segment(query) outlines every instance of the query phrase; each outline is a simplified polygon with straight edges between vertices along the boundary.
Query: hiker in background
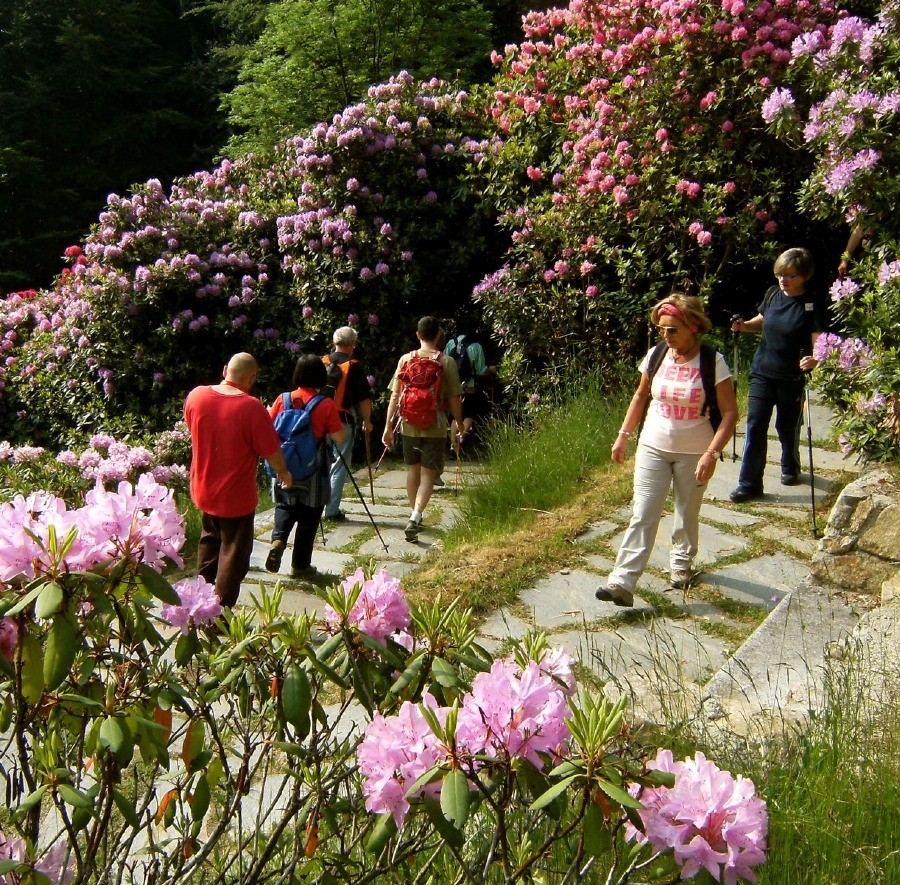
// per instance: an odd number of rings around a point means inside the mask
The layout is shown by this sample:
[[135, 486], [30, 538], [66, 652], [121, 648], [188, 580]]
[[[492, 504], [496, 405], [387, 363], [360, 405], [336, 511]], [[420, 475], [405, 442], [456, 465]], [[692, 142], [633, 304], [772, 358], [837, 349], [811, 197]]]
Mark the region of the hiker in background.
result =
[[472, 335], [464, 321], [457, 324], [457, 334], [455, 338], [448, 341], [444, 353], [455, 361], [463, 391], [462, 400], [463, 421], [461, 428], [454, 423], [451, 430], [461, 443], [469, 437], [477, 420], [483, 419], [489, 411], [489, 404], [485, 389], [488, 379], [498, 371], [498, 366], [488, 366], [483, 347]]
[[669, 490], [674, 484], [674, 520], [670, 551], [671, 587], [682, 590], [689, 583], [699, 538], [699, 513], [705, 489], [737, 421], [737, 407], [731, 375], [723, 355], [700, 341], [700, 336], [712, 328], [700, 299], [674, 292], [651, 309], [650, 320], [664, 340], [645, 355], [639, 366], [641, 378], [612, 448], [612, 461], [623, 465], [629, 441], [647, 412], [638, 443], [634, 472], [633, 514], [606, 585], [595, 592], [596, 598], [623, 606], [633, 605], [633, 591], [648, 562]]
[[408, 468], [407, 491], [411, 512], [405, 531], [406, 541], [416, 542], [421, 526], [424, 511], [430, 499], [437, 479], [443, 470], [448, 429], [446, 410], [450, 412], [457, 425], [462, 426], [461, 387], [455, 362], [441, 352], [439, 343], [443, 332], [436, 317], [427, 316], [419, 320], [416, 334], [421, 347], [401, 356], [389, 386], [391, 393], [382, 442], [388, 449], [392, 447], [398, 423], [402, 434], [404, 460]]
[[340, 416], [344, 431], [343, 443], [333, 446], [330, 479], [331, 497], [324, 510], [323, 518], [328, 521], [343, 521], [347, 516], [339, 509], [354, 447], [356, 425], [360, 425], [364, 433], [369, 434], [372, 429], [372, 412], [371, 391], [364, 366], [353, 355], [358, 338], [357, 332], [350, 325], [336, 329], [333, 335], [334, 351], [322, 359], [327, 368], [328, 381], [322, 392], [333, 400]]
[[241, 583], [249, 570], [253, 541], [254, 516], [258, 500], [257, 477], [258, 458], [263, 457], [270, 462], [277, 478], [276, 489], [292, 486], [292, 479], [280, 447], [280, 440], [262, 403], [249, 393], [258, 378], [258, 365], [248, 352], [233, 355], [223, 371], [223, 383], [194, 388], [186, 398], [184, 416], [190, 432], [192, 448], [190, 487], [192, 500], [201, 512], [202, 524], [197, 553], [198, 573], [214, 586], [223, 606], [233, 606], [237, 603]]
[[[275, 522], [265, 566], [269, 572], [277, 573], [292, 529], [296, 525], [291, 561], [291, 578], [310, 579], [317, 571], [311, 562], [314, 542], [323, 510], [330, 496], [330, 481], [329, 477], [330, 453], [324, 442], [327, 434], [333, 444], [340, 445], [344, 438], [344, 429], [333, 400], [323, 396], [312, 407], [310, 414], [313, 436], [318, 442], [319, 465], [309, 478], [294, 481], [289, 490], [274, 486]], [[322, 360], [313, 354], [298, 358], [293, 376], [290, 400], [293, 408], [302, 408], [314, 400], [327, 382], [327, 370]], [[284, 409], [284, 397], [280, 396], [268, 410], [273, 421]]]
[[799, 482], [801, 470], [799, 446], [806, 373], [819, 364], [811, 354], [816, 340], [827, 325], [820, 301], [809, 294], [807, 284], [815, 271], [810, 251], [795, 247], [782, 253], [774, 263], [774, 273], [779, 285], [767, 289], [756, 316], [749, 320], [736, 320], [731, 327], [733, 332], [761, 332], [762, 336], [751, 365], [746, 434], [738, 485], [730, 495], [731, 502], [739, 503], [761, 497], [764, 493], [763, 479], [768, 447], [767, 435], [773, 409], [776, 413], [775, 427], [781, 446], [781, 485], [792, 486]]

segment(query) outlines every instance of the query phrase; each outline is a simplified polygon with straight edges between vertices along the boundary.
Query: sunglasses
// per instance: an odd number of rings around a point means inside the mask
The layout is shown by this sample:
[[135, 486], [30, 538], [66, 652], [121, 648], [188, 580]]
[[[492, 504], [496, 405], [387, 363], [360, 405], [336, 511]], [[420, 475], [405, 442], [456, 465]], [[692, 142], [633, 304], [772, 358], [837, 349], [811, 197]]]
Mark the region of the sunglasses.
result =
[[670, 326], [655, 326], [656, 331], [661, 335], [665, 336], [674, 335], [682, 331], [678, 327]]

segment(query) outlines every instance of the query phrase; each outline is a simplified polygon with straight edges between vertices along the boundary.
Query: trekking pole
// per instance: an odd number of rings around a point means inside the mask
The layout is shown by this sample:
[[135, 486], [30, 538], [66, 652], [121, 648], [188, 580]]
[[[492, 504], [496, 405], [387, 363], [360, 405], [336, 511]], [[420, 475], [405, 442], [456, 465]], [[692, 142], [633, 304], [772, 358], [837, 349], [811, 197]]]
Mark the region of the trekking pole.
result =
[[[384, 458], [389, 452], [389, 449], [386, 445], [374, 469], [376, 473], [381, 465]], [[398, 427], [400, 426], [402, 418], [398, 413], [394, 427], [394, 431], [395, 435]]]
[[460, 471], [461, 449], [462, 443], [460, 435], [457, 433], [454, 440], [455, 444], [456, 457], [455, 462], [454, 495], [454, 496], [458, 498], [460, 482]]
[[[735, 394], [737, 394], [739, 379], [739, 354], [738, 337], [740, 332], [733, 332], [734, 340], [733, 353], [734, 379]], [[732, 462], [737, 461], [736, 447], [737, 421], [733, 432], [732, 451]], [[740, 314], [734, 314], [731, 319], [731, 323], [733, 324], [742, 318]]]
[[375, 530], [378, 538], [385, 551], [388, 552], [388, 546], [385, 542], [366, 503], [364, 496], [342, 453], [337, 449], [340, 460], [345, 468], [350, 479], [367, 515]]
[[805, 398], [809, 467], [813, 538], [819, 539], [819, 532], [816, 519], [816, 509], [814, 479], [813, 446], [813, 441], [811, 423], [810, 400], [809, 386], [805, 385]]
[[366, 430], [364, 434], [366, 456], [368, 475], [370, 488], [371, 500], [374, 507], [375, 504], [374, 485], [372, 464], [371, 457], [370, 431]]

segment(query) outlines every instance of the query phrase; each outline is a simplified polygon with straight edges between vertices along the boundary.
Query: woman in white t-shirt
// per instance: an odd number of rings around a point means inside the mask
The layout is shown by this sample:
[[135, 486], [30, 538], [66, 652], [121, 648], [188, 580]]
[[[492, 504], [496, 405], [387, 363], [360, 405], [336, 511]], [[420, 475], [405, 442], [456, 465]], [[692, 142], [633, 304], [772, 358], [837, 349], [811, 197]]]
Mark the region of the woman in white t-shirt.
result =
[[635, 587], [647, 564], [670, 487], [674, 486], [674, 522], [670, 558], [672, 588], [683, 589], [692, 577], [692, 564], [698, 548], [699, 513], [705, 488], [737, 422], [737, 407], [731, 374], [721, 353], [715, 352], [715, 391], [721, 422], [715, 432], [708, 416], [701, 374], [701, 335], [712, 327], [700, 299], [675, 292], [654, 307], [649, 318], [669, 347], [652, 378], [647, 375], [652, 349], [640, 363], [641, 378], [612, 449], [612, 461], [624, 464], [629, 439], [647, 413], [638, 443], [634, 475], [633, 514], [606, 585], [595, 592], [597, 599], [631, 607]]

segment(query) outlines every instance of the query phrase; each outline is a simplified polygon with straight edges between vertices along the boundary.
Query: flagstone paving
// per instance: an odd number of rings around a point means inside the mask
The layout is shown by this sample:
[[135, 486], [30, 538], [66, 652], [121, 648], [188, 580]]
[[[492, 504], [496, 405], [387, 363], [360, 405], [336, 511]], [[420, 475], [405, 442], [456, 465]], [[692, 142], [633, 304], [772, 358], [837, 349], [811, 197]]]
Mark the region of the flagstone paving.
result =
[[[489, 614], [479, 626], [479, 643], [496, 652], [531, 629], [544, 630], [552, 643], [566, 647], [598, 680], [634, 694], [638, 711], [653, 716], [670, 702], [659, 699], [659, 691], [682, 690], [714, 720], [722, 720], [738, 705], [746, 720], [767, 705], [801, 705], [815, 697], [815, 676], [823, 661], [826, 645], [851, 628], [855, 615], [833, 599], [824, 604], [804, 581], [817, 543], [812, 530], [810, 477], [805, 471], [800, 486], [781, 487], [776, 443], [770, 443], [763, 498], [737, 506], [727, 498], [736, 485], [740, 462], [727, 451], [710, 483], [701, 513], [700, 548], [695, 565], [698, 573], [685, 592], [670, 589], [667, 578], [671, 513], [664, 514], [648, 568], [637, 587], [632, 609], [596, 600], [593, 591], [605, 581], [630, 515], [630, 505], [611, 513], [588, 514], [585, 530], [575, 539], [580, 561], [523, 586], [515, 604]], [[364, 502], [348, 482], [342, 505], [348, 521], [327, 524], [314, 550], [313, 565], [336, 582], [364, 561], [385, 568], [398, 577], [413, 575], [420, 561], [441, 545], [442, 534], [461, 519], [458, 492], [481, 477], [483, 466], [465, 461], [447, 466], [444, 488], [436, 489], [417, 543], [407, 543], [402, 532], [408, 517], [404, 468], [390, 461], [375, 474], [371, 490], [365, 467], [355, 474]], [[281, 575], [268, 574], [263, 565], [273, 522], [273, 510], [257, 515], [257, 538], [243, 597], [281, 580], [285, 589], [283, 609], [321, 615], [322, 603], [313, 586], [290, 579], [290, 549], [284, 553]], [[814, 444], [814, 487], [819, 531], [828, 519], [821, 504], [840, 475], [860, 469], [834, 452]], [[813, 440], [829, 437], [829, 412], [813, 403]], [[801, 454], [808, 467], [805, 429]], [[764, 622], [754, 632], [746, 623]], [[739, 433], [736, 448], [739, 455], [743, 440]]]

